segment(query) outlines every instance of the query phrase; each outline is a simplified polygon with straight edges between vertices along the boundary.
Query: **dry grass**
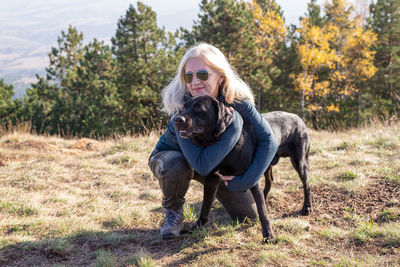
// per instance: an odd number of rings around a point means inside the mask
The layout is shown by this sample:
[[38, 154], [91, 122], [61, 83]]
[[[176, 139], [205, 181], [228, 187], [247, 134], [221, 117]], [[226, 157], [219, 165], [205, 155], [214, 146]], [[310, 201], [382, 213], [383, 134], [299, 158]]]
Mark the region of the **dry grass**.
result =
[[[300, 181], [288, 159], [282, 159], [274, 171], [275, 181], [268, 202], [268, 207], [277, 239], [276, 244], [261, 244], [261, 227], [258, 222], [250, 221], [243, 223], [232, 222], [218, 202], [214, 204], [209, 225], [193, 233], [168, 242], [160, 240], [159, 229], [163, 219], [161, 203], [161, 194], [157, 182], [147, 166], [147, 159], [159, 137], [157, 133], [136, 137], [123, 137], [117, 140], [98, 141], [87, 139], [64, 139], [52, 136], [38, 136], [29, 134], [23, 129], [2, 133], [0, 140], [0, 266], [163, 266], [167, 265], [214, 266], [400, 266], [400, 123], [388, 126], [381, 124], [337, 133], [311, 131], [312, 148], [310, 161], [314, 211], [309, 217], [296, 216], [302, 204], [302, 190]], [[202, 187], [194, 181], [188, 193], [185, 208], [185, 227], [189, 227], [196, 220], [202, 196]]]

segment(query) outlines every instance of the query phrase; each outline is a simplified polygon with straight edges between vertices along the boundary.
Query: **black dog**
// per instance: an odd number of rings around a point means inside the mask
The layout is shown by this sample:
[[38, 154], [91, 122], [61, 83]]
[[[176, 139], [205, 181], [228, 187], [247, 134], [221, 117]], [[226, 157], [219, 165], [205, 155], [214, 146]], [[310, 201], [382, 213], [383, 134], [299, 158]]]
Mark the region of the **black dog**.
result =
[[[284, 112], [271, 112], [262, 115], [270, 125], [273, 131], [279, 146], [278, 150], [273, 160], [265, 173], [266, 180], [264, 191], [264, 199], [261, 195], [261, 190], [259, 184], [250, 189], [256, 202], [259, 215], [263, 230], [263, 241], [266, 242], [273, 240], [274, 236], [269, 222], [266, 208], [265, 201], [270, 190], [273, 179], [272, 172], [272, 166], [277, 164], [280, 157], [290, 157], [293, 165], [300, 177], [303, 183], [304, 193], [304, 204], [300, 214], [307, 215], [311, 212], [311, 197], [310, 188], [308, 180], [308, 159], [310, 144], [308, 133], [305, 124], [297, 115]], [[209, 96], [203, 96], [194, 98], [187, 102], [184, 107], [183, 112], [175, 118], [175, 124], [181, 137], [187, 138], [191, 138], [194, 143], [201, 145], [206, 145], [215, 142], [230, 124], [233, 115], [228, 111], [226, 106]], [[250, 164], [254, 154], [256, 145], [256, 140], [250, 124], [245, 121], [241, 137], [235, 146], [232, 150], [215, 170], [205, 178], [203, 202], [200, 217], [196, 224], [193, 228], [199, 227], [207, 222], [210, 209], [215, 197], [219, 182], [219, 177], [217, 173], [224, 175], [231, 175], [235, 176], [243, 174], [247, 169]]]
[[[177, 129], [181, 137], [186, 138], [191, 138], [193, 142], [199, 145], [206, 145], [217, 141], [221, 135], [229, 125], [232, 119], [232, 114], [225, 105], [214, 98], [209, 96], [200, 96], [191, 99], [185, 103], [183, 110], [180, 115], [175, 117], [174, 121]], [[235, 146], [219, 165], [208, 175], [204, 178], [204, 189], [203, 202], [199, 219], [193, 229], [205, 224], [208, 220], [208, 215], [216, 195], [220, 180], [219, 174], [224, 175], [231, 175], [235, 176], [243, 174], [249, 166], [253, 158], [256, 146], [256, 139], [253, 131], [249, 123], [244, 122], [242, 133], [239, 140]], [[262, 193], [259, 183], [250, 189], [255, 200], [262, 227], [263, 237], [263, 242], [269, 242], [275, 239], [268, 217], [266, 206], [265, 198]]]

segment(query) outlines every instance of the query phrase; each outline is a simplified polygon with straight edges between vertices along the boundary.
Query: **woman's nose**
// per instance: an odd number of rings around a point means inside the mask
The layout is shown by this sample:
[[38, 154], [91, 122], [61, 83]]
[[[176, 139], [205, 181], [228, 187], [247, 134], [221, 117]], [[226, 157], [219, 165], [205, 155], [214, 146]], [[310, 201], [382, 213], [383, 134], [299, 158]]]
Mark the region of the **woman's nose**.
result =
[[191, 82], [191, 84], [201, 83], [200, 82], [200, 78], [199, 80], [196, 74], [195, 75], [194, 73], [193, 78]]

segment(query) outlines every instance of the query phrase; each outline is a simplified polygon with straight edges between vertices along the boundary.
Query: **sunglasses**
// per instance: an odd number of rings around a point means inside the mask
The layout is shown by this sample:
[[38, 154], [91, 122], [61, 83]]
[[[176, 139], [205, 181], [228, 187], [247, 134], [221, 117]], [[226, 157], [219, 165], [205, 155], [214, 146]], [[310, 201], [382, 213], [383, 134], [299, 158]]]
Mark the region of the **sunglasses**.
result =
[[[196, 72], [196, 74], [197, 78], [202, 81], [206, 81], [208, 79], [209, 75], [208, 71], [206, 70], [200, 70]], [[191, 83], [193, 79], [193, 76], [194, 74], [190, 72], [188, 72], [183, 74], [183, 77], [186, 83]]]

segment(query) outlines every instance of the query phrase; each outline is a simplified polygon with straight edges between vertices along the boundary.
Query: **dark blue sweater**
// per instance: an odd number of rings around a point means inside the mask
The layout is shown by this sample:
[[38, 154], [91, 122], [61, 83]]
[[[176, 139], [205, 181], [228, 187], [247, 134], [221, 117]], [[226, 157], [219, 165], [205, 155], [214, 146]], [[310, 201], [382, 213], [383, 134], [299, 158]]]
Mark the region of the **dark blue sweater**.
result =
[[182, 151], [186, 159], [196, 172], [203, 176], [208, 175], [224, 158], [232, 149], [235, 145], [239, 138], [243, 124], [242, 116], [251, 124], [255, 133], [257, 141], [257, 146], [253, 160], [247, 171], [243, 175], [237, 176], [227, 184], [231, 190], [238, 191], [244, 191], [254, 186], [262, 176], [271, 162], [278, 148], [278, 144], [268, 123], [261, 115], [250, 101], [245, 100], [231, 105], [234, 109], [232, 123], [222, 135], [219, 141], [209, 146], [204, 147], [193, 144], [190, 139], [184, 139], [177, 135], [172, 120], [170, 122], [166, 131], [161, 137], [155, 148], [160, 151], [171, 150]]

